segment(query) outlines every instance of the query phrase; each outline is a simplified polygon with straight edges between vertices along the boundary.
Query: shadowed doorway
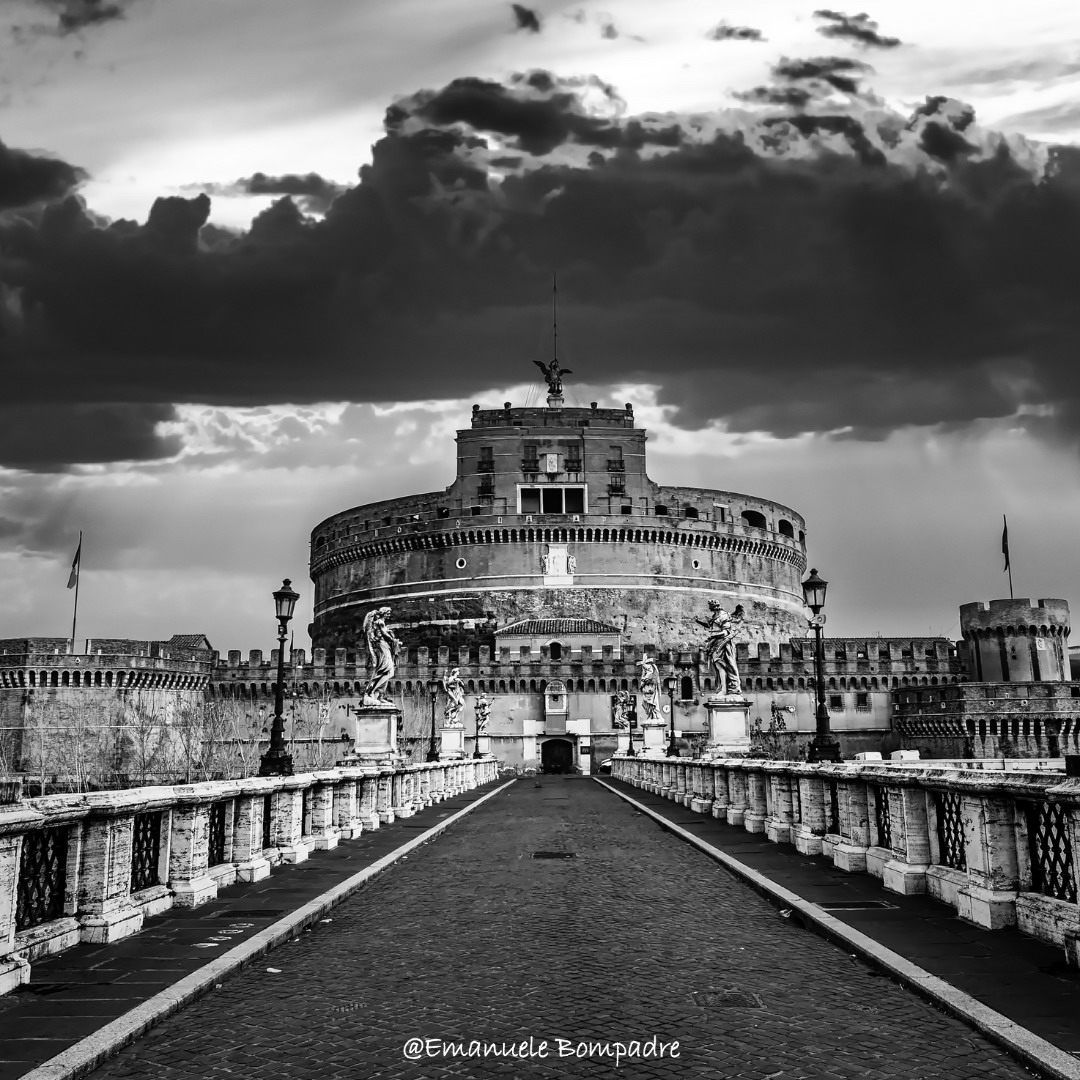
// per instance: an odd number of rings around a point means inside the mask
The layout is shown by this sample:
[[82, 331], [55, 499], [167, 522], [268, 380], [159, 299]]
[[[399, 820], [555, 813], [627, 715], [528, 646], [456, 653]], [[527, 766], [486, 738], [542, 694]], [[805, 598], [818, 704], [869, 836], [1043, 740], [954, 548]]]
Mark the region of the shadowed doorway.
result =
[[573, 747], [571, 741], [560, 739], [550, 739], [541, 744], [541, 767], [543, 773], [570, 773], [573, 768]]

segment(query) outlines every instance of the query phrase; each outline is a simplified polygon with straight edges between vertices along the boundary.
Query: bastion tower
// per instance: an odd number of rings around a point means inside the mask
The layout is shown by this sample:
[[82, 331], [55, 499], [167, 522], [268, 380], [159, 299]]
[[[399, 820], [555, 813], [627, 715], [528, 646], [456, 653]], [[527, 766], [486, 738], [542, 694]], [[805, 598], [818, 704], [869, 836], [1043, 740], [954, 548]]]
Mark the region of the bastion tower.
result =
[[646, 473], [646, 431], [635, 424], [633, 408], [565, 407], [557, 362], [544, 372], [550, 389], [546, 407], [473, 408], [470, 427], [457, 432], [456, 478], [446, 490], [366, 504], [334, 514], [316, 526], [311, 535], [310, 574], [315, 587], [314, 620], [310, 630], [314, 649], [360, 648], [362, 616], [374, 606], [387, 605], [409, 645], [462, 647], [494, 644], [494, 631], [525, 619], [588, 619], [620, 631], [623, 640], [679, 650], [701, 645], [702, 632], [695, 620], [708, 615], [708, 600], [717, 599], [727, 611], [744, 605], [749, 640], [776, 644], [807, 632], [801, 582], [806, 567], [804, 521], [794, 510], [773, 501], [722, 490], [657, 485]]
[[1068, 681], [1070, 677], [1067, 641], [1070, 631], [1070, 615], [1068, 602], [1062, 599], [1040, 599], [1033, 605], [1030, 599], [996, 599], [986, 603], [976, 602], [960, 606], [961, 629], [968, 652], [968, 665], [975, 681], [1032, 682]]

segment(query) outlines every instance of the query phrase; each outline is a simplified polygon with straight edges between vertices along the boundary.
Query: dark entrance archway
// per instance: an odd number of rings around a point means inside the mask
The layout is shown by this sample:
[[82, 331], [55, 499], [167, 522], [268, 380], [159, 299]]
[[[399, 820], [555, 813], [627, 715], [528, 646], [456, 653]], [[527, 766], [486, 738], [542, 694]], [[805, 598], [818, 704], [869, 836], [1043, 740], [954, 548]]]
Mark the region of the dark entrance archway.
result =
[[541, 744], [541, 767], [543, 773], [570, 773], [573, 768], [573, 746], [570, 741], [561, 739], [550, 739]]

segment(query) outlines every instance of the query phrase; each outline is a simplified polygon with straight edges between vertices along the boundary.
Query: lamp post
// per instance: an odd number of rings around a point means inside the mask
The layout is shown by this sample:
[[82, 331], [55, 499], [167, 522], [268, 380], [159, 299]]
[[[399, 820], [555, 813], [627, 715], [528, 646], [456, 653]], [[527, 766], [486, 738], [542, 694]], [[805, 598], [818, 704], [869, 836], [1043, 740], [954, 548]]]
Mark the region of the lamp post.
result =
[[439, 686], [439, 680], [433, 679], [428, 682], [427, 686], [431, 702], [431, 727], [430, 746], [426, 758], [426, 762], [436, 762], [440, 760], [436, 742], [436, 705]]
[[291, 580], [284, 579], [282, 588], [273, 593], [276, 615], [279, 623], [278, 632], [278, 666], [275, 693], [275, 711], [271, 727], [269, 748], [260, 761], [259, 776], [292, 775], [293, 771], [292, 757], [287, 752], [284, 739], [283, 695], [284, 669], [284, 646], [287, 632], [286, 628], [293, 615], [299, 594], [291, 589]]
[[820, 612], [824, 605], [828, 583], [818, 576], [816, 569], [811, 569], [810, 575], [802, 584], [806, 606], [814, 613], [811, 625], [815, 633], [816, 732], [808, 748], [807, 761], [812, 762], [838, 762], [843, 761], [838, 741], [831, 732], [829, 715], [825, 700], [823, 642], [822, 629], [826, 618]]
[[624, 715], [626, 720], [628, 739], [628, 745], [626, 753], [628, 757], [636, 757], [637, 753], [634, 748], [634, 729], [636, 722], [636, 709], [627, 708]]
[[670, 676], [664, 680], [664, 686], [669, 698], [669, 741], [666, 753], [667, 757], [681, 757], [676, 741], [674, 723], [674, 704], [677, 681], [675, 677]]

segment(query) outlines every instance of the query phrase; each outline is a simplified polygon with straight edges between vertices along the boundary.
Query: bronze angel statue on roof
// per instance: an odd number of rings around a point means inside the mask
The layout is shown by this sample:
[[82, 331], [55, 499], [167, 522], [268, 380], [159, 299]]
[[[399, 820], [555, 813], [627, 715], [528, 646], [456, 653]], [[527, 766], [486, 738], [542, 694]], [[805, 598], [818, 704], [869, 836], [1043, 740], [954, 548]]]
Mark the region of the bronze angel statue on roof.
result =
[[533, 361], [541, 370], [548, 385], [550, 394], [557, 397], [562, 395], [562, 376], [572, 373], [571, 369], [561, 368], [557, 357], [552, 360], [550, 366], [538, 360]]

